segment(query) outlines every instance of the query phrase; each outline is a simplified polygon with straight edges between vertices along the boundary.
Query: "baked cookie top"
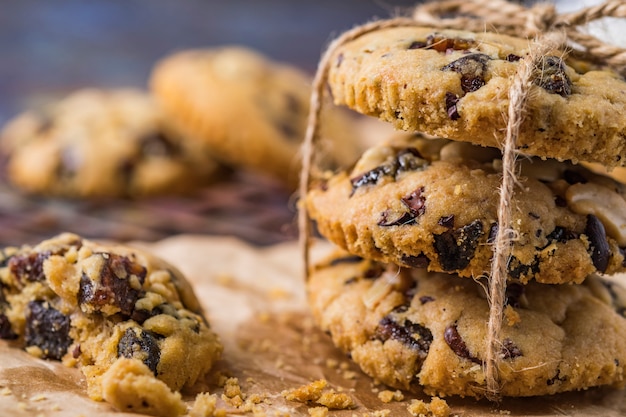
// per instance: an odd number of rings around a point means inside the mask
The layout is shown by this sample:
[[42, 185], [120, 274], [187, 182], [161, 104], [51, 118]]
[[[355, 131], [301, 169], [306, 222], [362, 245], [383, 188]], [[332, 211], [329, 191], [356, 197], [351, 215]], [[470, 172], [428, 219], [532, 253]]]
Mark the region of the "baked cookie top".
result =
[[[461, 279], [451, 274], [432, 273], [422, 269], [408, 269], [359, 258], [344, 252], [339, 252], [314, 267], [308, 282], [308, 295], [313, 315], [321, 329], [329, 333], [334, 343], [354, 360], [366, 374], [392, 387], [445, 396], [452, 395], [484, 397], [486, 388], [484, 369], [489, 309], [484, 282]], [[499, 372], [502, 396], [520, 397], [551, 394], [604, 385], [623, 387], [626, 383], [626, 348], [623, 341], [626, 336], [626, 291], [615, 282], [591, 276], [580, 285], [509, 284], [502, 330]]]
[[7, 162], [7, 174], [9, 181], [17, 187], [31, 193], [76, 198], [107, 197], [141, 197], [149, 195], [188, 192], [216, 179], [219, 166], [210, 155], [208, 150], [193, 142], [189, 143], [169, 128], [158, 106], [146, 92], [136, 89], [90, 89], [77, 90], [66, 97], [43, 108], [22, 113], [6, 124], [0, 134], [0, 145]]
[[[313, 186], [306, 196], [305, 204], [320, 233], [331, 241], [350, 252], [365, 258], [395, 263], [402, 266], [426, 268], [430, 271], [453, 272], [465, 277], [477, 277], [490, 272], [494, 238], [498, 225], [497, 211], [501, 181], [501, 158], [499, 150], [456, 141], [404, 134], [367, 151], [350, 172], [341, 172]], [[582, 282], [591, 272], [612, 273], [625, 271], [626, 225], [626, 186], [612, 179], [571, 163], [527, 158], [519, 161], [521, 170], [511, 203], [514, 234], [508, 271], [510, 278], [526, 282], [532, 279], [544, 283]]]
[[[508, 92], [521, 59], [528, 54], [530, 41], [499, 34], [437, 29], [425, 27], [402, 27], [382, 30], [366, 34], [338, 48], [331, 62], [329, 70], [329, 85], [336, 103], [392, 123], [395, 127], [498, 148], [503, 142], [506, 126], [505, 119], [509, 103]], [[563, 160], [597, 162], [609, 166], [626, 165], [626, 120], [622, 116], [626, 111], [626, 82], [613, 72], [590, 70], [592, 66], [581, 63], [568, 63], [562, 51], [555, 51], [542, 58], [540, 67], [536, 68], [524, 120], [521, 126], [517, 146], [520, 151], [530, 155]]]
[[[294, 66], [277, 62], [251, 49], [234, 45], [223, 47], [180, 51], [167, 56], [154, 66], [150, 81], [150, 88], [170, 117], [186, 135], [209, 144], [217, 156], [225, 163], [270, 174], [292, 185], [297, 183], [300, 163], [299, 149], [306, 130], [311, 89], [311, 77]], [[320, 141], [326, 161], [331, 166], [347, 166], [357, 158], [360, 150], [357, 143], [353, 118], [342, 109], [324, 112]]]
[[[92, 242], [70, 233], [65, 233], [30, 247], [6, 248], [1, 252], [0, 275], [0, 338], [11, 341], [37, 357], [61, 361], [68, 366], [78, 366], [86, 376], [89, 396], [96, 400], [105, 400], [121, 410], [161, 415], [180, 415], [185, 409], [178, 391], [183, 387], [190, 386], [207, 374], [222, 352], [222, 346], [206, 320], [190, 285], [175, 267], [142, 251], [130, 247]], [[124, 393], [109, 385], [121, 383], [115, 375], [127, 373], [126, 383], [135, 379], [129, 386], [123, 385]], [[144, 389], [159, 394], [152, 397], [145, 395]]]

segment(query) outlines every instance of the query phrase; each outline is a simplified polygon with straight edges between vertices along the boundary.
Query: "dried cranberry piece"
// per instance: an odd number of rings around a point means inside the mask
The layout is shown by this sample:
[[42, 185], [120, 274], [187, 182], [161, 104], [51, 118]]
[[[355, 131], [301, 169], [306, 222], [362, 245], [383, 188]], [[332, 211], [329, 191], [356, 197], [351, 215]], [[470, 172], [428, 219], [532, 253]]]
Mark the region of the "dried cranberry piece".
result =
[[603, 273], [608, 267], [610, 255], [610, 248], [606, 236], [606, 232], [603, 224], [595, 215], [589, 214], [587, 218], [585, 233], [588, 237], [591, 243], [590, 247], [591, 253], [590, 253], [594, 267], [599, 271]]
[[444, 271], [451, 271], [463, 269], [469, 264], [474, 255], [475, 251], [478, 246], [478, 239], [484, 234], [482, 222], [478, 219], [460, 228], [450, 230], [438, 235], [434, 235], [434, 248], [439, 256], [439, 260]]
[[13, 332], [11, 324], [8, 318], [5, 314], [0, 313], [0, 339], [11, 340], [18, 338], [18, 335], [14, 332]]
[[457, 120], [461, 117], [458, 111], [457, 104], [460, 98], [457, 95], [450, 92], [447, 92], [445, 96], [445, 105], [448, 117], [452, 120]]
[[497, 222], [493, 222], [490, 226], [489, 232], [488, 234], [487, 243], [491, 244], [495, 243], [496, 237], [498, 232], [499, 226]]
[[520, 56], [513, 54], [508, 54], [505, 59], [506, 61], [513, 62], [519, 61], [521, 58]]
[[427, 303], [435, 301], [435, 298], [431, 296], [421, 296], [419, 299], [420, 303], [423, 305]]
[[428, 161], [422, 158], [418, 150], [414, 148], [404, 148], [397, 151], [396, 156], [394, 160], [372, 169], [358, 176], [351, 179], [352, 189], [353, 194], [357, 188], [364, 186], [376, 184], [382, 177], [387, 176], [397, 178], [398, 174], [405, 172], [417, 170], [428, 165]]
[[507, 266], [509, 276], [514, 279], [519, 279], [523, 277], [531, 277], [539, 272], [539, 260], [535, 257], [533, 261], [529, 264], [521, 263], [517, 257], [511, 256]]
[[402, 203], [408, 208], [410, 213], [414, 217], [422, 216], [425, 212], [426, 208], [425, 206], [426, 198], [423, 194], [424, 191], [424, 187], [420, 187], [420, 188], [405, 196], [401, 198]]
[[408, 147], [410, 148], [404, 148], [399, 150], [396, 155], [396, 168], [395, 175], [405, 172], [414, 171], [424, 167], [427, 163], [427, 162], [416, 148]]
[[449, 228], [453, 228], [454, 226], [455, 216], [456, 215], [452, 214], [447, 216], [443, 216], [438, 220], [438, 224], [444, 227]]
[[381, 218], [376, 225], [383, 227], [398, 226], [403, 226], [415, 224], [416, 220], [415, 216], [409, 212], [405, 212], [399, 217], [395, 219], [389, 220], [389, 211], [384, 211], [386, 212], [381, 213]]
[[409, 46], [407, 49], [421, 49], [427, 47], [427, 42], [421, 41], [413, 41]]
[[554, 94], [558, 94], [564, 97], [571, 95], [572, 85], [571, 81], [565, 71], [565, 66], [563, 60], [555, 56], [544, 56], [536, 66], [535, 70], [536, 76], [533, 82], [537, 85]]
[[375, 184], [384, 176], [388, 176], [395, 175], [395, 168], [390, 165], [382, 165], [366, 172], [356, 177], [351, 179], [353, 191], [362, 186]]
[[382, 227], [397, 226], [411, 225], [416, 223], [416, 218], [424, 214], [426, 197], [423, 195], [424, 186], [401, 198], [401, 201], [405, 207], [407, 207], [409, 211], [404, 213], [398, 218], [389, 220], [390, 211], [388, 209], [381, 214], [381, 218], [377, 224]]
[[569, 240], [578, 238], [577, 234], [561, 226], [556, 226], [554, 230], [549, 234], [546, 237], [548, 241], [548, 245], [550, 245], [552, 241], [556, 241], [561, 243], [565, 243]]
[[419, 352], [424, 356], [428, 353], [431, 344], [433, 340], [432, 332], [425, 326], [406, 320], [401, 324], [397, 322], [390, 316], [386, 316], [381, 319], [376, 330], [376, 335], [379, 340], [385, 341], [391, 339], [397, 340], [410, 348]]
[[560, 369], [557, 369], [557, 372], [555, 376], [547, 380], [546, 383], [549, 386], [553, 385], [558, 382], [563, 382], [567, 380], [567, 377], [561, 377], [560, 374]]
[[466, 55], [448, 64], [441, 68], [442, 71], [452, 71], [461, 74], [461, 88], [466, 93], [475, 91], [485, 85], [485, 73], [487, 68], [487, 64], [491, 59], [488, 55], [477, 53]]
[[157, 338], [148, 332], [138, 328], [128, 328], [118, 342], [118, 357], [132, 358], [136, 358], [140, 360], [157, 376], [157, 369], [160, 359], [160, 350]]
[[458, 356], [476, 363], [480, 363], [480, 361], [470, 353], [464, 341], [460, 335], [457, 328], [456, 324], [447, 327], [444, 332], [444, 339], [453, 352]]
[[98, 310], [107, 305], [117, 306], [124, 315], [130, 315], [134, 309], [134, 305], [141, 293], [141, 291], [132, 287], [130, 278], [132, 275], [136, 276], [140, 284], [144, 283], [147, 271], [145, 267], [133, 262], [127, 257], [115, 254], [101, 253], [96, 253], [92, 256], [99, 256], [103, 258], [102, 267], [100, 274], [100, 281], [97, 285], [85, 274], [82, 275], [78, 294], [79, 303], [89, 305]]
[[10, 272], [16, 277], [19, 282], [40, 282], [45, 280], [45, 275], [43, 271], [43, 263], [51, 254], [50, 250], [43, 252], [34, 252], [27, 254], [16, 255], [9, 259], [8, 265]]
[[27, 306], [25, 336], [25, 346], [37, 346], [42, 350], [42, 358], [60, 360], [64, 356], [73, 341], [69, 336], [70, 326], [70, 318], [52, 307], [47, 302], [41, 301], [30, 301]]
[[502, 341], [503, 345], [500, 355], [503, 359], [512, 359], [518, 357], [523, 356], [522, 351], [515, 345], [511, 339], [506, 338]]
[[401, 262], [406, 265], [413, 268], [425, 268], [429, 266], [430, 260], [425, 254], [422, 253], [416, 256], [410, 255], [402, 255]]

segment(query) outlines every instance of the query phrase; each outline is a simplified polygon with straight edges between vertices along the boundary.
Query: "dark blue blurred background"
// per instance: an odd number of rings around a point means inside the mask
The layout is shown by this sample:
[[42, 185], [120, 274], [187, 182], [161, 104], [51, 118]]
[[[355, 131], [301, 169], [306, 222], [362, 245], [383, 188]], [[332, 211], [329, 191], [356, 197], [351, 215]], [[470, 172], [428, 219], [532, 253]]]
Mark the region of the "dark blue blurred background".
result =
[[411, 0], [320, 0], [316, 1], [282, 0], [60, 0], [49, 1], [28, 0], [0, 0], [0, 124], [27, 107], [85, 86], [145, 86], [151, 67], [157, 59], [178, 49], [237, 43], [253, 47], [274, 59], [293, 63], [312, 73], [325, 46], [331, 39], [347, 29], [376, 17], [384, 18], [403, 13], [417, 1]]

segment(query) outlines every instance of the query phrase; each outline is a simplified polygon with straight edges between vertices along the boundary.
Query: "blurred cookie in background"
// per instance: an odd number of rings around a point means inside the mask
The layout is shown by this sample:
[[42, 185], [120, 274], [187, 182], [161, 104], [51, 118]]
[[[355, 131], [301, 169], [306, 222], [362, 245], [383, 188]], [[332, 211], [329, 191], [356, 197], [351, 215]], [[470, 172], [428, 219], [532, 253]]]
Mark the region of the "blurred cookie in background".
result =
[[203, 144], [186, 141], [167, 126], [158, 105], [146, 91], [133, 88], [100, 89], [86, 88], [74, 92], [65, 97], [42, 108], [29, 110], [8, 121], [0, 134], [0, 146], [5, 160], [7, 181], [15, 187], [30, 194], [76, 198], [137, 198], [155, 195], [188, 193], [215, 180], [222, 170]]
[[[272, 61], [260, 53], [242, 46], [222, 46], [224, 47], [178, 51], [165, 57], [155, 65], [150, 80], [150, 89], [180, 133], [210, 145], [214, 155], [226, 164], [268, 174], [280, 179], [292, 188], [297, 184], [300, 165], [300, 146], [306, 130], [311, 92], [311, 78], [304, 72], [293, 66]], [[322, 125], [320, 141], [320, 163], [332, 168], [349, 165], [356, 160], [361, 150], [356, 120], [345, 109], [333, 108], [329, 101], [322, 114]]]

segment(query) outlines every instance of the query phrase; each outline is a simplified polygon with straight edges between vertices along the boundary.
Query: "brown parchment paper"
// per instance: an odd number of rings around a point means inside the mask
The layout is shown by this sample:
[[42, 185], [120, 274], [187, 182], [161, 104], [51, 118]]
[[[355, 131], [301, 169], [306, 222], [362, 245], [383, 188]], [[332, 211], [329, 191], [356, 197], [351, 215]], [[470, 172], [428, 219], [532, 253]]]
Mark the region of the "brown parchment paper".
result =
[[[266, 402], [259, 405], [269, 416], [309, 416], [309, 408], [316, 405], [286, 401], [280, 392], [323, 378], [329, 382], [329, 388], [348, 393], [358, 406], [350, 410], [330, 410], [329, 416], [410, 416], [407, 407], [412, 398], [430, 401], [426, 395], [405, 393], [404, 401], [384, 403], [378, 398], [378, 392], [385, 389], [360, 372], [343, 354], [333, 347], [328, 336], [315, 329], [308, 312], [302, 278], [300, 251], [296, 241], [263, 248], [254, 247], [233, 238], [196, 236], [177, 236], [154, 243], [134, 243], [166, 259], [185, 273], [203, 304], [212, 327], [220, 336], [225, 348], [222, 360], [216, 365], [214, 374], [183, 394], [191, 407], [197, 392], [223, 393], [214, 376], [221, 374], [238, 378], [242, 391], [249, 396], [256, 393], [267, 396]], [[138, 415], [117, 412], [105, 403], [94, 402], [87, 397], [81, 372], [50, 361], [38, 360], [0, 340], [0, 416], [53, 416], [62, 417], [95, 416], [134, 416]], [[539, 398], [508, 399], [499, 404], [458, 398], [446, 398], [453, 415], [468, 417], [500, 415], [523, 416], [626, 416], [626, 390], [593, 389], [587, 391]], [[332, 249], [328, 243], [319, 242], [313, 247], [312, 258], [316, 259]], [[232, 408], [220, 399], [217, 405], [230, 409], [229, 416], [254, 415]]]

